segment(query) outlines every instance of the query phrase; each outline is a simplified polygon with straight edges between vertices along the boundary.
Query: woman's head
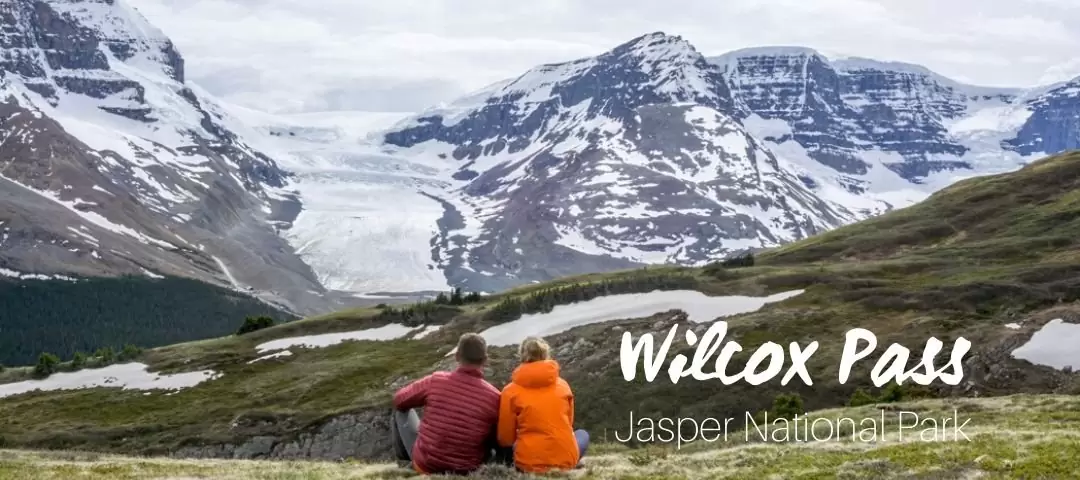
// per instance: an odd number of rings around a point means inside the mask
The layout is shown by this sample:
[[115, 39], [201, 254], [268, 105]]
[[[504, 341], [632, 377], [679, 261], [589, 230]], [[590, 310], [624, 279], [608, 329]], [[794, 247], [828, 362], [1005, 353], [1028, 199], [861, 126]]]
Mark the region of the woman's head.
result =
[[550, 360], [550, 347], [546, 341], [538, 337], [527, 337], [521, 344], [519, 348], [519, 356], [522, 363], [527, 363], [546, 360]]

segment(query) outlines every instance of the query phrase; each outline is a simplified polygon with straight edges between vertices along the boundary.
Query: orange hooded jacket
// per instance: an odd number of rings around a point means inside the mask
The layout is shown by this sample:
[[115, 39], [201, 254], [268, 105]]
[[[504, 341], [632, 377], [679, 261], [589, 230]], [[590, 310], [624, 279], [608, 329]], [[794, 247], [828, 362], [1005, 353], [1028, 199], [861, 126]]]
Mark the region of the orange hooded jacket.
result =
[[514, 446], [514, 460], [517, 467], [525, 472], [540, 473], [555, 469], [566, 470], [573, 469], [579, 461], [578, 447], [573, 433], [574, 403], [573, 394], [567, 382], [559, 376], [559, 364], [552, 360], [523, 363], [512, 374], [512, 382], [505, 387], [501, 396], [497, 435], [499, 443], [505, 447]]

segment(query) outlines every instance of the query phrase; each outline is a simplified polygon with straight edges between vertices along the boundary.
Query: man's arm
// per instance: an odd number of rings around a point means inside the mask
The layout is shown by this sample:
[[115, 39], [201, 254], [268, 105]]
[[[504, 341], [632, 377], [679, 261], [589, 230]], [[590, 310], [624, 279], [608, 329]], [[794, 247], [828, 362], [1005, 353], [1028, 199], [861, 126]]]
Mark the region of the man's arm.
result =
[[501, 396], [497, 432], [498, 443], [504, 447], [509, 447], [513, 446], [516, 440], [516, 413], [513, 408], [511, 395], [505, 389]]
[[393, 403], [396, 410], [404, 411], [425, 406], [428, 393], [433, 376], [429, 375], [410, 384], [398, 390], [394, 396]]

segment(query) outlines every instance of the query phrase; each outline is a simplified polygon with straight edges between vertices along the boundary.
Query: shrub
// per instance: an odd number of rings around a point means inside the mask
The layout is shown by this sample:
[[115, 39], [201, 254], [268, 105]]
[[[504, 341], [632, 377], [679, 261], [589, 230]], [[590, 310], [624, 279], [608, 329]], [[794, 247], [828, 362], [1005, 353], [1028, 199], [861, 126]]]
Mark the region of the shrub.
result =
[[849, 406], [854, 407], [869, 405], [877, 403], [877, 399], [861, 388], [858, 388], [852, 395], [848, 403]]
[[81, 369], [85, 367], [87, 362], [87, 358], [86, 354], [78, 350], [73, 356], [71, 363], [72, 370], [77, 370]]
[[109, 365], [115, 361], [115, 353], [112, 347], [104, 347], [99, 349], [95, 353], [95, 357], [99, 358], [102, 366]]
[[886, 388], [884, 388], [879, 396], [879, 401], [882, 403], [890, 403], [902, 401], [906, 398], [906, 392], [902, 385], [894, 382], [889, 384]]
[[798, 415], [803, 415], [805, 412], [803, 401], [800, 395], [796, 394], [780, 394], [775, 397], [772, 408], [772, 415], [776, 418], [792, 419]]
[[34, 368], [34, 376], [40, 378], [45, 378], [56, 372], [57, 369], [60, 363], [59, 357], [50, 353], [44, 352], [39, 355], [38, 361]]
[[752, 417], [754, 424], [759, 425], [759, 426], [768, 423], [768, 419], [769, 413], [767, 410], [760, 410], [755, 413]]
[[721, 266], [725, 268], [737, 268], [754, 266], [755, 260], [752, 253], [747, 253], [743, 255], [726, 259], [721, 262]]
[[932, 392], [924, 386], [918, 385], [901, 385], [893, 381], [880, 392], [878, 399], [878, 403], [893, 403], [908, 400], [931, 397], [933, 396]]
[[237, 331], [236, 335], [242, 335], [264, 329], [274, 326], [275, 322], [273, 318], [267, 316], [249, 317], [251, 316], [245, 318], [244, 322], [241, 327]]
[[136, 346], [131, 344], [126, 344], [117, 358], [121, 361], [128, 361], [133, 360], [139, 356], [142, 352], [142, 349]]
[[463, 289], [459, 287], [455, 287], [448, 293], [439, 293], [432, 302], [438, 305], [446, 305], [459, 306], [471, 303], [479, 302], [482, 298], [478, 292], [473, 292], [466, 294]]

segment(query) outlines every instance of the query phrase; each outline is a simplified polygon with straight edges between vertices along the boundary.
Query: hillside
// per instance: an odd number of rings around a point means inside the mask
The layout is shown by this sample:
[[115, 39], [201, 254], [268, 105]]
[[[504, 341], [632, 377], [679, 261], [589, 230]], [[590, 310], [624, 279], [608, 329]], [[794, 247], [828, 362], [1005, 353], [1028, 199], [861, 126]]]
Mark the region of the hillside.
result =
[[0, 354], [0, 365], [20, 365], [34, 362], [40, 353], [49, 352], [68, 360], [78, 351], [88, 353], [104, 347], [119, 349], [128, 343], [145, 348], [230, 334], [236, 330], [247, 316], [269, 315], [280, 320], [295, 318], [244, 294], [185, 278], [171, 277], [156, 279], [128, 276], [115, 278], [92, 278], [70, 281], [58, 279], [7, 281], [0, 277]]
[[[428, 305], [408, 311], [376, 307], [311, 318], [248, 334], [153, 349], [139, 358], [163, 379], [186, 371], [205, 375], [170, 392], [109, 388], [19, 394], [34, 384], [0, 384], [0, 434], [11, 447], [81, 449], [203, 457], [254, 458], [380, 458], [388, 454], [386, 411], [391, 393], [410, 379], [449, 365], [446, 355], [461, 332], [482, 331], [493, 347], [489, 379], [502, 386], [514, 364], [515, 338], [530, 333], [546, 334], [577, 396], [578, 422], [596, 435], [626, 426], [627, 414], [732, 417], [769, 408], [778, 393], [799, 393], [810, 410], [844, 405], [861, 386], [875, 396], [882, 390], [869, 384], [870, 360], [857, 364], [850, 382], [840, 384], [835, 373], [845, 332], [854, 326], [868, 329], [878, 336], [879, 352], [891, 341], [905, 345], [917, 359], [931, 335], [950, 345], [961, 336], [973, 342], [972, 351], [965, 358], [962, 384], [900, 389], [900, 395], [987, 396], [1023, 393], [1080, 393], [1080, 379], [1072, 371], [1080, 360], [1057, 346], [1043, 344], [1046, 328], [1066, 328], [1080, 320], [1080, 262], [1075, 254], [1080, 214], [1080, 152], [1043, 159], [1015, 173], [967, 180], [933, 195], [927, 202], [761, 254], [753, 267], [660, 267], [574, 277], [519, 288], [461, 305]], [[743, 346], [732, 365], [742, 365], [754, 348], [768, 341], [780, 343], [820, 341], [820, 348], [807, 364], [813, 386], [797, 380], [783, 387], [776, 378], [761, 385], [686, 380], [673, 385], [662, 375], [656, 382], [624, 381], [618, 365], [619, 331], [665, 333], [675, 325], [701, 333], [719, 315], [728, 315], [729, 335]], [[27, 369], [7, 369], [0, 382], [26, 380]], [[677, 350], [692, 356], [692, 349], [678, 342]], [[338, 343], [344, 338], [381, 340]]]
[[[571, 478], [606, 479], [729, 479], [768, 478], [779, 475], [783, 478], [814, 479], [836, 478], [853, 479], [931, 478], [942, 479], [1066, 478], [1080, 476], [1080, 443], [1075, 432], [1080, 425], [1080, 397], [1058, 396], [1016, 396], [1003, 398], [950, 401], [926, 401], [893, 405], [885, 412], [887, 438], [874, 443], [855, 440], [744, 444], [745, 434], [756, 435], [756, 430], [740, 432], [727, 442], [690, 444], [681, 450], [663, 449], [630, 451], [600, 444], [583, 461], [584, 469], [573, 472]], [[87, 480], [205, 478], [220, 480], [249, 480], [269, 478], [344, 479], [423, 478], [391, 464], [201, 460], [127, 458], [84, 453], [0, 451], [0, 479], [34, 478], [43, 480], [64, 479], [76, 476]], [[956, 411], [971, 424], [964, 430], [972, 442], [912, 437], [911, 431], [901, 432], [898, 410], [915, 413], [922, 418], [948, 418]], [[813, 412], [808, 419], [865, 418], [879, 415], [880, 406]], [[503, 468], [487, 467], [474, 477], [484, 479], [544, 478], [522, 475]], [[828, 435], [826, 424], [820, 422], [822, 439]]]

